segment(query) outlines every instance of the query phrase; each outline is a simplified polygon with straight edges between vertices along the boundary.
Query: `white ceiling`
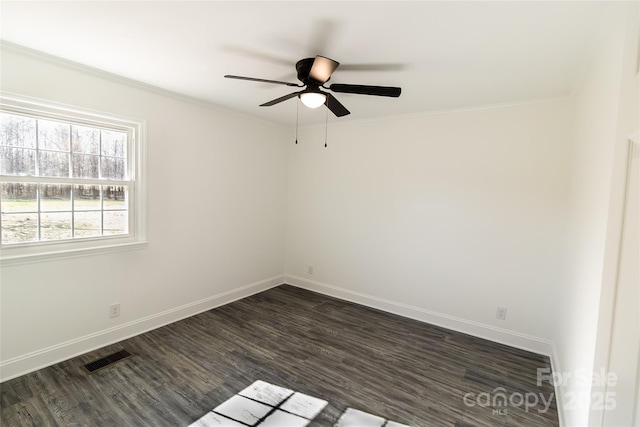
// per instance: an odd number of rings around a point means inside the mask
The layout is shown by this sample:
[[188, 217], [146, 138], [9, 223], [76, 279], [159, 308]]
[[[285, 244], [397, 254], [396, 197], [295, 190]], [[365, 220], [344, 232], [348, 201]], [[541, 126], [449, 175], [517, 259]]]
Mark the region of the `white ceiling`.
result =
[[[297, 102], [293, 99], [271, 107], [261, 107], [257, 105], [297, 90], [292, 87], [226, 79], [222, 75], [231, 74], [297, 82], [294, 65], [297, 60], [321, 54], [343, 63], [333, 74], [330, 83], [343, 83], [402, 86], [402, 95], [399, 99], [347, 94], [335, 95], [353, 114], [336, 120], [344, 121], [546, 99], [570, 95], [582, 66], [589, 55], [601, 17], [614, 5], [610, 2], [451, 2], [344, 2], [340, 1], [310, 2], [230, 2], [208, 1], [184, 2], [151, 1], [135, 2], [57, 2], [1, 1], [1, 38], [10, 42], [209, 102], [221, 107], [291, 126], [295, 124]], [[325, 108], [302, 112], [303, 124], [325, 122]], [[364, 70], [367, 64], [377, 64], [376, 71]]]

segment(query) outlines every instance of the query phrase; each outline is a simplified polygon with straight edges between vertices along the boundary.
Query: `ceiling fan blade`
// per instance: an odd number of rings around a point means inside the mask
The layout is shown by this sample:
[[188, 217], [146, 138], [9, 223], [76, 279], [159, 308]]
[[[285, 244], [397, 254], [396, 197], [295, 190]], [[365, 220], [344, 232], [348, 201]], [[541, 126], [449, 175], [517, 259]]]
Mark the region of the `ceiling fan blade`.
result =
[[261, 106], [272, 106], [279, 103], [294, 97], [304, 92], [305, 91], [299, 91], [297, 92], [291, 93], [289, 94], [273, 100], [260, 105]]
[[299, 84], [281, 81], [264, 79], [240, 76], [230, 75], [226, 75], [223, 77], [227, 78], [252, 81], [267, 83], [279, 84], [289, 86], [297, 87], [301, 87], [304, 85], [299, 85]]
[[325, 92], [326, 98], [325, 104], [330, 111], [338, 117], [341, 117], [350, 114], [349, 110], [348, 110], [331, 94]]
[[316, 56], [309, 73], [309, 78], [321, 84], [322, 84], [329, 80], [331, 75], [340, 64], [332, 59], [321, 56]]
[[393, 97], [399, 97], [401, 93], [401, 88], [397, 87], [376, 86], [344, 84], [332, 84], [327, 88], [335, 92], [342, 93], [348, 93], [380, 96]]

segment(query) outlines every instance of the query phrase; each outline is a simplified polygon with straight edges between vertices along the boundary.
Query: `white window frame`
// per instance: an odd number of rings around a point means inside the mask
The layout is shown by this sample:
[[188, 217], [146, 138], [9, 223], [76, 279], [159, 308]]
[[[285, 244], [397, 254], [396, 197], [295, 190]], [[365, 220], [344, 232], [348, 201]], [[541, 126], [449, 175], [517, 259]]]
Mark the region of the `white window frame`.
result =
[[[128, 234], [56, 241], [40, 241], [0, 245], [0, 266], [45, 261], [56, 259], [136, 249], [147, 246], [146, 179], [146, 121], [88, 110], [14, 94], [0, 93], [0, 111], [11, 114], [19, 114], [44, 119], [52, 119], [87, 126], [128, 131], [129, 135], [127, 147], [127, 163], [129, 178], [128, 201]], [[42, 176], [32, 180], [28, 177], [0, 175], [0, 182], [33, 182], [42, 181]], [[66, 184], [84, 183], [82, 179], [58, 179], [54, 181]], [[101, 185], [108, 185], [109, 181], [105, 180]]]

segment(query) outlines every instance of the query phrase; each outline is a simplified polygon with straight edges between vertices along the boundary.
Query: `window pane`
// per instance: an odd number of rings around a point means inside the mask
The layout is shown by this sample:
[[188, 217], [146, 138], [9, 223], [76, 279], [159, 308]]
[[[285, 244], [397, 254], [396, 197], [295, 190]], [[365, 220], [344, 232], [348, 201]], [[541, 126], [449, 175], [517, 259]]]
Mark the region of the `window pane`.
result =
[[101, 223], [102, 217], [101, 212], [74, 212], [74, 237], [88, 237], [101, 236]]
[[71, 239], [72, 235], [71, 230], [71, 212], [66, 212], [62, 213], [41, 213], [41, 240], [56, 240]]
[[[0, 249], [5, 246], [8, 256], [37, 255], [50, 251], [63, 253], [79, 244], [81, 248], [120, 243], [120, 238], [135, 234], [135, 228], [129, 229], [129, 225], [137, 223], [132, 215], [134, 187], [128, 188], [135, 183], [131, 178], [137, 175], [136, 165], [128, 163], [137, 143], [136, 130], [140, 123], [69, 109], [61, 110], [55, 106], [37, 105], [27, 100], [16, 102], [4, 99], [0, 114]], [[73, 243], [73, 239], [86, 239], [81, 243]], [[96, 240], [96, 245], [87, 239]], [[62, 244], [51, 244], [58, 241]]]
[[104, 211], [104, 235], [109, 235], [126, 234], [128, 231], [127, 211]]
[[127, 209], [126, 198], [127, 200], [127, 193], [128, 189], [127, 186], [103, 186], [104, 209], [114, 210], [121, 209]]
[[100, 130], [98, 129], [73, 125], [71, 134], [72, 140], [72, 151], [76, 153], [95, 154], [100, 154], [99, 148], [100, 146]]
[[38, 240], [37, 227], [37, 213], [22, 214], [4, 213], [1, 215], [2, 225], [2, 244], [20, 243]]
[[2, 212], [37, 212], [37, 184], [13, 183], [2, 183], [0, 186], [1, 197], [0, 202], [0, 208]]
[[38, 148], [43, 149], [69, 152], [70, 142], [70, 125], [58, 122], [43, 120], [38, 120]]
[[71, 211], [71, 185], [40, 184], [41, 200], [41, 211]]
[[82, 178], [99, 178], [99, 156], [95, 155], [72, 154], [73, 168], [73, 177]]
[[69, 177], [69, 153], [39, 151], [39, 176], [56, 177]]
[[112, 179], [125, 180], [125, 160], [120, 158], [116, 158], [102, 157], [102, 178], [108, 179]]
[[6, 147], [0, 147], [0, 173], [6, 175], [35, 175], [35, 155], [36, 151], [31, 149], [26, 149]]
[[111, 131], [102, 130], [102, 155], [109, 156], [122, 157], [126, 157], [126, 153], [127, 133], [123, 132]]
[[74, 211], [85, 210], [101, 210], [100, 186], [76, 185], [74, 188]]
[[36, 147], [36, 119], [17, 115], [2, 113], [0, 116], [0, 145], [7, 145], [19, 147], [34, 148]]

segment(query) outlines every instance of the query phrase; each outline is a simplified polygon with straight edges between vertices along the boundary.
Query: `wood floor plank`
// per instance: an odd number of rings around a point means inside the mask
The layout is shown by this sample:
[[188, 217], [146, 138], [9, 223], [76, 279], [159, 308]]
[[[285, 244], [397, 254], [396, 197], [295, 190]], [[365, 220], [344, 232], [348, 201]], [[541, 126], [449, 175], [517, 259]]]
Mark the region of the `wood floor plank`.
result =
[[[258, 379], [326, 400], [328, 404], [310, 425], [331, 427], [348, 407], [361, 410], [407, 425], [423, 427], [559, 426], [555, 398], [546, 412], [541, 402], [534, 406], [485, 407], [465, 404], [464, 395], [489, 395], [499, 388], [510, 394], [543, 393], [547, 399], [554, 391], [550, 385], [537, 386], [536, 369], [551, 367], [546, 357], [286, 285], [272, 289], [1, 384], [2, 426], [51, 426], [74, 425], [107, 426], [186, 426]], [[89, 375], [82, 365], [122, 349], [129, 351], [134, 356]]]

